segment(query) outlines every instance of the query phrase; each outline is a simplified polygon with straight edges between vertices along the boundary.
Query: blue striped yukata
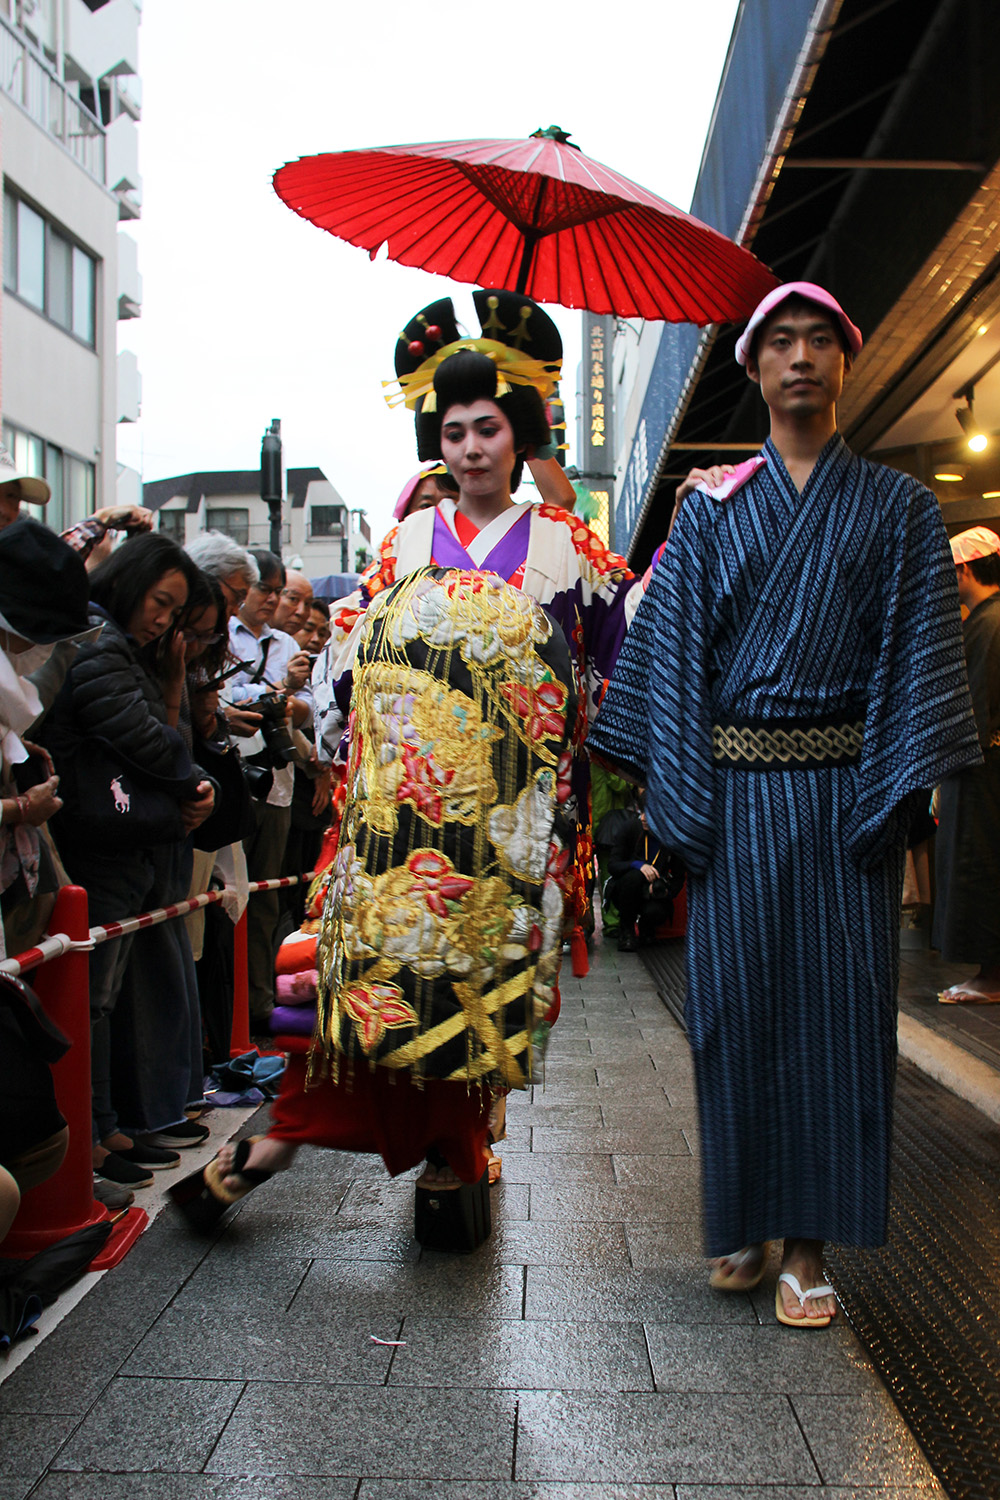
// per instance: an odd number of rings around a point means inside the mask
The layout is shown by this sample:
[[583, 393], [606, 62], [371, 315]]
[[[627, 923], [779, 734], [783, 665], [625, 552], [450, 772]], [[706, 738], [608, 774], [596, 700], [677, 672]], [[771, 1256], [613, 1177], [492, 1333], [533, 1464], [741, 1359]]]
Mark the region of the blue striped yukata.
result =
[[[824, 447], [801, 496], [770, 440], [762, 450], [767, 462], [724, 503], [699, 490], [687, 499], [633, 623], [589, 742], [590, 750], [648, 785], [648, 820], [661, 843], [684, 856], [689, 872], [688, 984], [686, 1011], [698, 1095], [707, 1255], [720, 1256], [750, 1243], [789, 1236], [875, 1246], [885, 1238], [895, 1062], [899, 905], [911, 798], [981, 757], [967, 688], [955, 572], [936, 498], [911, 477], [858, 458], [836, 434]], [[727, 738], [815, 727], [834, 741], [823, 761], [775, 753], [773, 736], [755, 759], [713, 758], [713, 726], [723, 726]], [[864, 723], [850, 754], [841, 728]]]

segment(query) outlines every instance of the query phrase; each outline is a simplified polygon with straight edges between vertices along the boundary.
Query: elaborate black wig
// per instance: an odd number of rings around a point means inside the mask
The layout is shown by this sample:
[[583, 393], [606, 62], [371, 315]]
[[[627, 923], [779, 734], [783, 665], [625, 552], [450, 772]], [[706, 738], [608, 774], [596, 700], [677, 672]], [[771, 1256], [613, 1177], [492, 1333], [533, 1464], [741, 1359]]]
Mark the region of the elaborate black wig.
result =
[[[486, 353], [464, 348], [442, 361], [434, 372], [436, 410], [427, 412], [421, 399], [415, 414], [418, 455], [421, 461], [443, 460], [440, 443], [442, 420], [449, 406], [485, 399], [495, 402], [510, 422], [519, 456], [511, 475], [511, 489], [516, 491], [522, 476], [525, 447], [540, 448], [552, 440], [544, 402], [534, 386], [508, 382], [510, 389], [498, 397], [498, 370]], [[523, 352], [535, 360], [556, 365], [561, 361], [562, 345], [558, 329], [546, 312], [526, 296], [497, 289], [478, 289], [472, 296], [485, 338]], [[426, 358], [460, 338], [450, 297], [428, 305], [412, 318], [397, 338], [395, 361], [397, 377], [415, 371]]]

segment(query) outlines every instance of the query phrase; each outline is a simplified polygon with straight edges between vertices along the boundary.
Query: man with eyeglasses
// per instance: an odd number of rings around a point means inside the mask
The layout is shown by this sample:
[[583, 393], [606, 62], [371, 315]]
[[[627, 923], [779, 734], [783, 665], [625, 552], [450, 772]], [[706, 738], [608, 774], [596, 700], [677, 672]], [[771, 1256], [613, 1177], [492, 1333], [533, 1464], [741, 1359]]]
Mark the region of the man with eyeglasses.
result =
[[306, 576], [300, 571], [288, 569], [272, 622], [275, 628], [286, 632], [291, 635], [295, 635], [306, 619], [313, 594], [312, 585]]
[[[267, 550], [250, 552], [260, 577], [249, 587], [245, 601], [229, 624], [230, 647], [235, 659], [245, 665], [231, 678], [224, 695], [233, 709], [252, 713], [254, 703], [273, 693], [285, 695], [292, 725], [298, 727], [312, 719], [309, 699], [296, 696], [308, 682], [312, 663], [289, 634], [274, 628], [273, 619], [287, 578], [281, 560]], [[256, 830], [244, 844], [250, 880], [273, 878], [282, 871], [289, 828], [295, 766], [288, 764], [273, 768], [273, 784], [265, 800], [254, 798]], [[281, 908], [277, 891], [256, 894], [249, 903], [247, 929], [251, 1031], [266, 1032], [274, 1000], [274, 938]], [[241, 745], [244, 755], [264, 749], [262, 738], [258, 746], [255, 738]]]

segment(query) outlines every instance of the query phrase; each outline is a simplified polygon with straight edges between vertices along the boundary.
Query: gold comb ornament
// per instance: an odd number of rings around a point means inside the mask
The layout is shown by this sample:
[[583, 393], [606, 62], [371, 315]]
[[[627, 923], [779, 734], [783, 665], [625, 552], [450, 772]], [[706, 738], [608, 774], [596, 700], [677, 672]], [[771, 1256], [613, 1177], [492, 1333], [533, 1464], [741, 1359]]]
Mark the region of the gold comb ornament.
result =
[[465, 338], [444, 346], [426, 359], [413, 372], [382, 383], [387, 404], [393, 407], [403, 403], [412, 411], [423, 398], [423, 412], [436, 411], [436, 396], [433, 383], [435, 371], [445, 359], [463, 350], [471, 350], [485, 354], [497, 367], [497, 397], [508, 394], [513, 385], [533, 386], [544, 401], [556, 392], [561, 369], [561, 360], [540, 361], [506, 344], [488, 338]]

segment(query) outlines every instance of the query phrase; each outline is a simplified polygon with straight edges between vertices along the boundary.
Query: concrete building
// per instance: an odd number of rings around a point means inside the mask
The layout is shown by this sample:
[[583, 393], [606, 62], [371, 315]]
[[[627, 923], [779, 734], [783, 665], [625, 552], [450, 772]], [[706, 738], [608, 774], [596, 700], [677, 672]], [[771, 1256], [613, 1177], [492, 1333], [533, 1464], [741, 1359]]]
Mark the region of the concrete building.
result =
[[142, 297], [136, 243], [118, 225], [140, 214], [141, 182], [137, 168], [137, 130], [141, 94], [138, 73], [139, 0], [0, 0], [0, 164], [3, 174], [3, 277], [0, 385], [4, 441], [27, 468], [48, 478], [54, 494], [45, 518], [56, 530], [99, 506], [139, 499], [139, 475], [116, 464], [116, 424], [139, 416], [140, 383], [134, 353], [117, 354], [117, 323], [139, 315]]
[[[949, 532], [978, 523], [1000, 525], [1000, 113], [993, 102], [1000, 57], [1000, 25], [990, 0], [917, 0], [888, 4], [862, 0], [745, 0], [740, 4], [690, 211], [751, 250], [783, 280], [819, 281], [841, 299], [867, 340], [847, 383], [839, 413], [841, 431], [854, 450], [911, 472], [936, 491]], [[740, 461], [757, 450], [767, 431], [767, 410], [732, 358], [737, 329], [648, 324], [618, 324], [613, 364], [616, 420], [616, 543], [641, 569], [665, 533], [677, 484], [690, 467]], [[985, 442], [969, 447], [976, 426]]]
[[[357, 572], [373, 558], [371, 535], [364, 510], [351, 510], [320, 467], [289, 468], [286, 472], [282, 530], [282, 556], [287, 565], [298, 567], [311, 579]], [[156, 513], [158, 529], [184, 543], [207, 529], [221, 530], [244, 547], [269, 548], [270, 518], [267, 504], [260, 497], [260, 469], [244, 471], [221, 471], [194, 473], [145, 483], [142, 503]]]

